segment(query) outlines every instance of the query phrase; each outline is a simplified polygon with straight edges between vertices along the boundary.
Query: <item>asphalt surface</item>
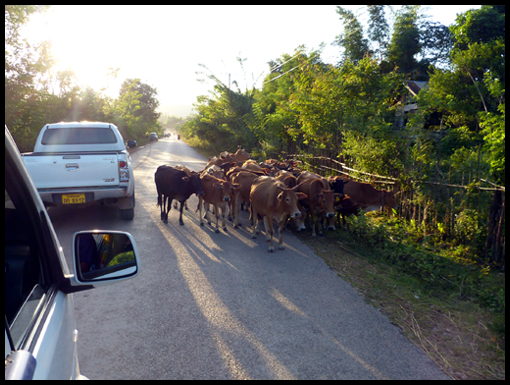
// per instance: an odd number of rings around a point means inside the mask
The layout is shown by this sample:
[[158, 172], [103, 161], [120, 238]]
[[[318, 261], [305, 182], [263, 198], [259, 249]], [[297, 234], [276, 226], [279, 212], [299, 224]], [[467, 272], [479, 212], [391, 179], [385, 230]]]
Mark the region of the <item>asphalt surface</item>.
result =
[[121, 221], [116, 207], [96, 204], [86, 206], [50, 208], [49, 212], [69, 263], [72, 256], [72, 234], [79, 230], [102, 229], [129, 231], [134, 237], [142, 260], [141, 275], [128, 281], [74, 295], [78, 331], [78, 350], [81, 373], [92, 379], [433, 379], [449, 379], [420, 349], [411, 344], [387, 318], [370, 305], [304, 244], [289, 232], [285, 232], [283, 238], [285, 249], [270, 254], [263, 234], [253, 241], [246, 214], [240, 230], [227, 223], [228, 231], [215, 234], [212, 226], [200, 227], [195, 196], [189, 200], [190, 211], [185, 211], [183, 227], [178, 224], [178, 211], [171, 209], [168, 225], [161, 222], [153, 173], [162, 164], [183, 164], [194, 170], [202, 170], [206, 160], [184, 143], [172, 137], [149, 145], [131, 154], [135, 168], [136, 196], [135, 218], [131, 221]]

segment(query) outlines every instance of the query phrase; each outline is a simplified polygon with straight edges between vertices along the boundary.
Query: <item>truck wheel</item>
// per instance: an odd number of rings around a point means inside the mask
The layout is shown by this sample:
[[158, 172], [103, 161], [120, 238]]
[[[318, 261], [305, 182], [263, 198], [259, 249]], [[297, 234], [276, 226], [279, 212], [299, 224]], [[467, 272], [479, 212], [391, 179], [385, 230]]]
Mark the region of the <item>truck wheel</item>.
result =
[[120, 212], [121, 219], [126, 220], [132, 220], [134, 217], [134, 208], [130, 208], [132, 209], [121, 209]]
[[130, 203], [131, 208], [125, 209], [120, 209], [120, 213], [121, 219], [126, 220], [133, 220], [134, 216], [135, 199], [135, 195], [133, 192], [133, 196], [129, 199], [131, 200], [131, 205]]

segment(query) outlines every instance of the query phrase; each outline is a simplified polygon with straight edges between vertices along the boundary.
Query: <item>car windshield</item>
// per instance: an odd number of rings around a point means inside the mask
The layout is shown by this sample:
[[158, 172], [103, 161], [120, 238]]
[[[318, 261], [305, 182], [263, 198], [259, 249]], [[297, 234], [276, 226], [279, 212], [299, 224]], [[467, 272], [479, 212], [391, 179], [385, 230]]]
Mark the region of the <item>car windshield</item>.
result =
[[45, 145], [72, 144], [93, 144], [116, 143], [117, 139], [111, 128], [107, 127], [81, 127], [79, 128], [74, 127], [70, 128], [59, 128], [46, 130], [43, 136], [41, 143]]

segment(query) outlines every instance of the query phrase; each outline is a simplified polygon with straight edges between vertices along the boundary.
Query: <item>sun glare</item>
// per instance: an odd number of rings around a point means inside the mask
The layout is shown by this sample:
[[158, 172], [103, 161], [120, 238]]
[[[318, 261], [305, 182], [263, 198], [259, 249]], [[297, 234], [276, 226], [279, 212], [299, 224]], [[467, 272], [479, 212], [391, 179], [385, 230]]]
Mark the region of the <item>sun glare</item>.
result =
[[70, 70], [75, 74], [77, 84], [81, 86], [89, 86], [98, 91], [104, 89], [106, 93], [117, 93], [119, 88], [119, 80], [111, 77], [111, 68], [120, 68], [115, 52], [120, 45], [120, 41], [116, 41], [116, 34], [108, 26], [98, 27], [99, 22], [90, 22], [95, 19], [93, 7], [80, 9], [86, 12], [91, 12], [91, 14], [82, 14], [77, 18], [76, 8], [60, 7], [56, 9], [50, 9], [47, 14], [33, 14], [26, 30], [27, 38], [32, 42], [46, 40], [51, 43], [51, 50], [55, 63], [53, 68], [54, 72]]

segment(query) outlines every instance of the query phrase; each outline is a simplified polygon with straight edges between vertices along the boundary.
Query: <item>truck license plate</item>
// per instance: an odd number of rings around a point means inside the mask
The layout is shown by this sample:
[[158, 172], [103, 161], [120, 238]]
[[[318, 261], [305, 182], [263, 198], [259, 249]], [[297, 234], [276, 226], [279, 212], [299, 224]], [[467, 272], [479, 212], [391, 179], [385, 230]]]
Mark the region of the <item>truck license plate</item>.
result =
[[63, 194], [62, 197], [62, 203], [65, 204], [73, 204], [86, 203], [85, 194]]

